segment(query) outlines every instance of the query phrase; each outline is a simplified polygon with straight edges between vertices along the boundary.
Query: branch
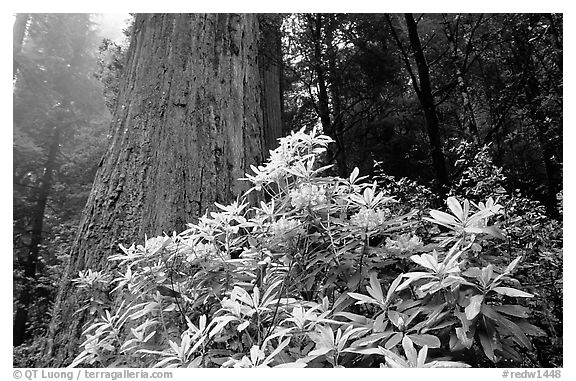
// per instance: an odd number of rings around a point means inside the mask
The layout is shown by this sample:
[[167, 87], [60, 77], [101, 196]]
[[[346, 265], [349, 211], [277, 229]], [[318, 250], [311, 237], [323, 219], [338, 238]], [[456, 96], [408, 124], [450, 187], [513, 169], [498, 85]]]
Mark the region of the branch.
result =
[[404, 48], [402, 43], [399, 38], [393, 26], [390, 18], [387, 13], [385, 17], [391, 30], [391, 32], [402, 54], [403, 59], [404, 63], [413, 83], [414, 88], [419, 98], [421, 93], [420, 91], [419, 84], [417, 80], [415, 75], [412, 70], [409, 60], [408, 55]]

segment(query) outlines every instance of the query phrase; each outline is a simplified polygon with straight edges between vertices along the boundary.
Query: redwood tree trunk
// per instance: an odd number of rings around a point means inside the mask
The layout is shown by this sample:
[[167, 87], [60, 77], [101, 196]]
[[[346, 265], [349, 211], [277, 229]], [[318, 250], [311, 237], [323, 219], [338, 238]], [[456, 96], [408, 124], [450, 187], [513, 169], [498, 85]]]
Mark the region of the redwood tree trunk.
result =
[[[137, 14], [112, 129], [113, 137], [95, 179], [71, 253], [70, 263], [55, 304], [44, 358], [45, 363], [52, 366], [68, 365], [77, 353], [80, 335], [88, 316], [81, 314], [72, 315], [81, 305], [71, 281], [83, 269], [108, 269], [107, 257], [117, 251], [118, 244], [142, 243], [145, 235], [152, 236], [181, 230], [215, 202], [228, 203], [246, 189], [246, 185], [236, 180], [245, 174], [249, 165], [262, 162], [264, 141], [261, 82], [258, 65], [259, 25], [257, 15], [229, 14]], [[267, 112], [281, 112], [269, 109], [280, 105], [276, 103], [268, 105]]]

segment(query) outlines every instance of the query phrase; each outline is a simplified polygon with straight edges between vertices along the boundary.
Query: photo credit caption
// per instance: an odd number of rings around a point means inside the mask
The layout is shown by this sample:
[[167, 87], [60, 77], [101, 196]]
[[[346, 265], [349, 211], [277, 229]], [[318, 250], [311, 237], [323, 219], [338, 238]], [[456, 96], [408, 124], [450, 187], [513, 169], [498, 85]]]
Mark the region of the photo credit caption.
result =
[[502, 378], [505, 379], [560, 379], [562, 376], [562, 371], [559, 369], [547, 369], [549, 370], [541, 369], [536, 370], [502, 370]]
[[66, 380], [70, 381], [75, 380], [93, 380], [97, 379], [102, 380], [143, 379], [172, 379], [174, 374], [170, 371], [133, 370], [135, 369], [109, 370], [81, 369], [69, 370], [35, 369], [13, 370], [13, 378], [17, 380], [21, 379], [28, 380], [44, 379], [49, 380]]

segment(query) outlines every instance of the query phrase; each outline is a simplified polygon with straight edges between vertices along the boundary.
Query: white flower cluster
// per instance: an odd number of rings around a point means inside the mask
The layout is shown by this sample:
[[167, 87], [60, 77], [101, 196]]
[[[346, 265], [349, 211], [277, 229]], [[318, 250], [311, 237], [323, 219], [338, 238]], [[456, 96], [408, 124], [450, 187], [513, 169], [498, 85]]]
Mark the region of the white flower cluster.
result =
[[279, 147], [270, 151], [270, 155], [268, 161], [263, 165], [258, 166], [250, 165], [254, 174], [246, 174], [245, 180], [249, 180], [255, 185], [255, 189], [259, 190], [265, 185], [272, 183], [276, 183], [289, 174], [294, 174], [291, 170], [300, 163], [304, 163], [315, 156], [326, 150], [326, 146], [333, 141], [330, 137], [318, 133], [315, 129], [309, 133], [305, 133], [302, 128], [299, 132], [293, 132], [288, 136], [279, 139]]
[[320, 205], [325, 204], [327, 200], [326, 195], [326, 191], [323, 186], [319, 186], [312, 184], [305, 183], [300, 185], [297, 189], [290, 191], [291, 205], [297, 209], [301, 209], [305, 208], [309, 206], [312, 207]]
[[392, 250], [396, 250], [401, 252], [405, 252], [412, 251], [422, 246], [422, 242], [420, 238], [416, 235], [412, 236], [408, 233], [398, 236], [396, 240], [389, 239], [391, 238], [386, 238], [386, 248]]
[[382, 225], [386, 220], [391, 215], [389, 209], [380, 209], [362, 208], [359, 212], [352, 216], [350, 220], [353, 225], [364, 228], [369, 230], [373, 230], [378, 226]]
[[277, 238], [291, 238], [301, 233], [302, 231], [301, 225], [299, 221], [282, 217], [277, 221], [271, 224], [270, 228], [273, 235]]

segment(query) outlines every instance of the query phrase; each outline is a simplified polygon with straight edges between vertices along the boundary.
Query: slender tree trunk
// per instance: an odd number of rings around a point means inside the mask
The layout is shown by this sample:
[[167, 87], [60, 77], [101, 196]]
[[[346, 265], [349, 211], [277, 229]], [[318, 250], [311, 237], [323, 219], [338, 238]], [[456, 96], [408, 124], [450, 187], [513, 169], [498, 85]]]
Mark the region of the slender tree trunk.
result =
[[44, 172], [40, 184], [32, 218], [31, 239], [28, 254], [25, 260], [24, 267], [24, 280], [21, 294], [18, 297], [18, 304], [14, 318], [13, 335], [13, 346], [17, 346], [22, 344], [26, 337], [26, 324], [28, 320], [28, 312], [31, 304], [33, 292], [36, 286], [36, 274], [40, 248], [42, 240], [42, 232], [47, 201], [51, 191], [53, 179], [53, 174], [56, 167], [56, 160], [61, 138], [61, 127], [56, 125], [50, 145], [48, 155], [44, 167]]
[[[57, 366], [69, 364], [77, 353], [80, 335], [88, 318], [85, 312], [73, 315], [83, 303], [70, 281], [82, 269], [100, 270], [109, 268], [107, 257], [116, 252], [119, 243], [143, 242], [145, 233], [150, 236], [182, 230], [187, 222], [192, 222], [216, 202], [228, 203], [246, 189], [248, 185], [235, 180], [247, 173], [250, 164], [262, 162], [264, 142], [260, 71], [258, 65], [258, 47], [259, 25], [256, 15], [232, 14], [137, 14], [113, 125], [113, 138], [96, 176], [71, 253], [69, 266], [54, 307], [44, 358], [46, 365]], [[267, 112], [280, 112], [268, 108]]]
[[18, 58], [19, 55], [22, 50], [23, 43], [26, 32], [27, 27], [29, 18], [29, 14], [25, 13], [18, 13], [16, 17], [13, 28], [13, 78], [16, 78], [17, 72], [19, 67]]
[[[446, 19], [444, 21], [445, 33], [452, 50], [452, 60], [454, 67], [458, 86], [463, 107], [463, 124], [465, 128], [467, 128], [474, 144], [478, 145], [481, 141], [475, 116], [471, 101], [469, 90], [465, 80], [463, 71], [464, 65], [462, 58], [463, 55], [456, 39], [457, 32], [452, 32], [450, 24]], [[459, 15], [455, 17], [460, 17]]]
[[309, 17], [309, 24], [311, 29], [314, 49], [314, 63], [313, 67], [316, 74], [318, 86], [318, 112], [320, 120], [324, 133], [334, 139], [335, 143], [335, 147], [332, 146], [328, 148], [329, 159], [336, 161], [338, 172], [340, 176], [346, 177], [348, 173], [345, 157], [345, 149], [341, 135], [337, 130], [335, 124], [331, 118], [330, 105], [328, 90], [327, 78], [324, 66], [324, 56], [322, 52], [323, 35], [322, 32], [324, 25], [323, 15], [319, 13]]
[[406, 13], [405, 17], [410, 43], [418, 71], [419, 83], [419, 90], [417, 93], [424, 112], [429, 140], [430, 141], [433, 166], [435, 170], [438, 184], [443, 192], [449, 184], [449, 179], [444, 157], [440, 135], [440, 127], [433, 96], [428, 65], [425, 58], [418, 33], [417, 26], [412, 14]]
[[[554, 218], [561, 218], [557, 206], [556, 194], [562, 189], [562, 180], [561, 167], [555, 159], [556, 151], [548, 135], [550, 120], [542, 107], [541, 103], [543, 96], [540, 83], [537, 77], [536, 67], [533, 56], [533, 50], [530, 39], [521, 35], [516, 39], [519, 45], [518, 58], [519, 64], [524, 63], [527, 65], [526, 72], [527, 79], [524, 84], [524, 92], [528, 102], [527, 106], [530, 117], [534, 123], [536, 136], [541, 152], [547, 180], [547, 190], [545, 196], [545, 203], [549, 214]], [[534, 15], [530, 17], [530, 23], [533, 27], [539, 20], [542, 15]], [[530, 36], [529, 30], [525, 32], [527, 36]]]
[[[561, 169], [554, 158], [555, 154], [555, 150], [552, 146], [550, 140], [547, 136], [549, 120], [537, 103], [530, 103], [528, 106], [531, 117], [534, 122], [537, 139], [542, 153], [542, 157], [546, 174], [547, 183], [546, 202], [546, 206], [549, 214], [554, 218], [561, 218], [557, 207], [557, 203], [556, 194], [562, 189], [561, 178]], [[538, 80], [533, 76], [527, 80], [525, 91], [527, 99], [538, 99], [540, 95]]]

